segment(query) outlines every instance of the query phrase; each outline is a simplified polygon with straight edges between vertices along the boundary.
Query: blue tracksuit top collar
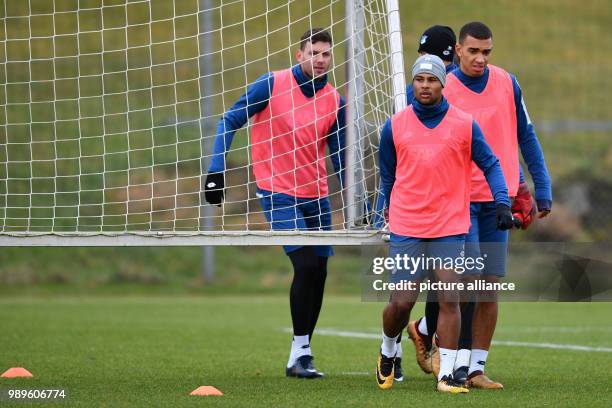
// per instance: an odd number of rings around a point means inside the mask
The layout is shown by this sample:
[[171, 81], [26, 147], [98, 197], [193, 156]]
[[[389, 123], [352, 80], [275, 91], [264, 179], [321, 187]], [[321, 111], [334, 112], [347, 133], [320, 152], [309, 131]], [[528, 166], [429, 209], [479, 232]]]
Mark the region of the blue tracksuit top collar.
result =
[[293, 75], [301, 90], [304, 95], [309, 98], [313, 97], [315, 93], [324, 87], [327, 83], [327, 74], [316, 80], [314, 80], [303, 73], [300, 65], [299, 64], [292, 67], [292, 71]]
[[412, 102], [413, 109], [417, 117], [424, 125], [430, 129], [435, 128], [442, 120], [449, 109], [449, 105], [446, 98], [442, 97], [442, 99], [439, 104], [433, 105], [424, 105], [420, 103], [415, 99], [413, 103]]
[[482, 76], [477, 77], [473, 77], [469, 76], [462, 72], [458, 66], [456, 69], [452, 71], [455, 76], [467, 87], [474, 92], [480, 93], [484, 90], [486, 86], [488, 81], [489, 71], [488, 67], [485, 67], [485, 70]]
[[454, 64], [455, 63], [451, 63], [446, 66], [446, 72], [447, 74], [458, 68], [458, 65]]

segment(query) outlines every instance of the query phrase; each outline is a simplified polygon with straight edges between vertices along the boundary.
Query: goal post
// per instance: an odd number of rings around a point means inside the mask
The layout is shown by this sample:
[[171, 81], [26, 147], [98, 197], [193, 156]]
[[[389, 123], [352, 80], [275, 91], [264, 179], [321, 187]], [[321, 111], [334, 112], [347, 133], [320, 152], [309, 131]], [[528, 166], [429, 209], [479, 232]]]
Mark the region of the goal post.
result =
[[[6, 0], [1, 4], [0, 62], [0, 246], [297, 245], [351, 245], [380, 242], [384, 231], [374, 221], [380, 187], [377, 159], [379, 132], [386, 119], [406, 103], [398, 0], [208, 0], [88, 0], [57, 2]], [[343, 172], [338, 172], [330, 142], [323, 158], [327, 171], [330, 231], [317, 228], [273, 231], [259, 202], [251, 140], [253, 118], [231, 137], [218, 136], [218, 124], [233, 105], [261, 75], [294, 67], [302, 33], [317, 26], [332, 33], [333, 63], [326, 79], [346, 99], [346, 116]], [[204, 181], [213, 159], [220, 154], [213, 145], [230, 141], [224, 163], [225, 200], [219, 208], [205, 202]], [[296, 184], [313, 182], [296, 178]]]

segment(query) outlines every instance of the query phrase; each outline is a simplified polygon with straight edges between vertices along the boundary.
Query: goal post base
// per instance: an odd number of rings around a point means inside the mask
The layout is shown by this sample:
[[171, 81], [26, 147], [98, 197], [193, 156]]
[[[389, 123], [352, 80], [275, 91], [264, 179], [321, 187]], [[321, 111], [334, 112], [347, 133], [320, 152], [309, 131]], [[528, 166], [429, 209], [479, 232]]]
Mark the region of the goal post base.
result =
[[112, 247], [159, 246], [264, 246], [287, 245], [324, 245], [347, 246], [375, 245], [384, 243], [387, 236], [385, 232], [377, 230], [358, 230], [356, 231], [311, 231], [307, 232], [285, 231], [274, 231], [273, 236], [269, 231], [231, 232], [211, 232], [191, 233], [169, 232], [135, 233], [73, 233], [69, 234], [53, 233], [0, 233], [0, 247], [87, 247], [91, 246]]

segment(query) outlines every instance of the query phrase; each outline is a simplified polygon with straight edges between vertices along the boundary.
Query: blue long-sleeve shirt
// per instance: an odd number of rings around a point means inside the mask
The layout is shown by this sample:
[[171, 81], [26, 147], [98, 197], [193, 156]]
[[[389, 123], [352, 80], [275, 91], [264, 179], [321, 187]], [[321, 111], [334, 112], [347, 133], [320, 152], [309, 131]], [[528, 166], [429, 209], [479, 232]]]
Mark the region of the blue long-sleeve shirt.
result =
[[[504, 177], [498, 160], [486, 142], [483, 134], [477, 123], [473, 120], [472, 129], [471, 157], [483, 172], [491, 190], [496, 203], [510, 206], [510, 201]], [[387, 200], [387, 205], [390, 204], [391, 192], [396, 179], [397, 157], [392, 132], [391, 119], [388, 119], [382, 129], [379, 150], [379, 160], [382, 191]], [[444, 97], [441, 102], [432, 106], [423, 105], [414, 99], [412, 106], [417, 117], [427, 128], [433, 129], [440, 123], [447, 113], [449, 106]]]
[[[514, 97], [517, 119], [517, 133], [518, 143], [523, 157], [534, 182], [535, 190], [535, 196], [539, 210], [550, 209], [552, 205], [552, 193], [550, 177], [545, 163], [542, 149], [527, 111], [522, 95], [521, 89], [514, 75], [510, 74], [512, 81], [514, 92]], [[457, 68], [451, 72], [467, 87], [475, 93], [482, 93], [488, 83], [489, 71], [486, 67], [484, 74], [479, 77], [470, 77]], [[525, 181], [521, 171], [521, 182]]]
[[[207, 172], [223, 172], [226, 168], [226, 156], [230, 149], [236, 131], [246, 124], [249, 118], [267, 107], [274, 84], [274, 75], [270, 72], [261, 76], [249, 86], [246, 93], [242, 95], [234, 105], [223, 115], [218, 124], [214, 143], [212, 160]], [[345, 100], [342, 96], [336, 119], [326, 138], [333, 166], [341, 181], [344, 180], [345, 132]], [[327, 84], [327, 75], [320, 79], [314, 81], [303, 73], [300, 66], [296, 65], [292, 69], [292, 73], [305, 97], [311, 98]]]

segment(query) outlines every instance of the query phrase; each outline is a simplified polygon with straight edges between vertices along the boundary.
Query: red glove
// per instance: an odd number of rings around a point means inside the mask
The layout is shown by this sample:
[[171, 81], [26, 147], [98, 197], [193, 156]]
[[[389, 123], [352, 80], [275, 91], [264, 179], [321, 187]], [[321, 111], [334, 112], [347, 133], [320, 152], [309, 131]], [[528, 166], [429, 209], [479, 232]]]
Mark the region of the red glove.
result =
[[534, 219], [536, 212], [537, 205], [530, 192], [526, 183], [521, 183], [511, 208], [513, 217], [521, 222], [521, 229], [526, 230]]

